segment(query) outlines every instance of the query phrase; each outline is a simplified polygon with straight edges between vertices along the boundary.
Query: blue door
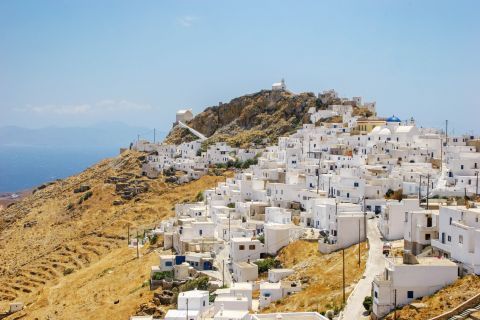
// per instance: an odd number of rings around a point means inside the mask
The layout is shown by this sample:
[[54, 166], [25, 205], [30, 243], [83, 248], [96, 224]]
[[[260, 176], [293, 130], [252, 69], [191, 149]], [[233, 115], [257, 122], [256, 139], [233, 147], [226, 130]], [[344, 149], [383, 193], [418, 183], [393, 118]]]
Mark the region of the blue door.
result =
[[175, 264], [178, 265], [183, 264], [181, 263], [185, 262], [185, 256], [178, 256], [178, 254], [175, 258]]
[[203, 265], [203, 270], [212, 270], [212, 263], [209, 261], [205, 261]]

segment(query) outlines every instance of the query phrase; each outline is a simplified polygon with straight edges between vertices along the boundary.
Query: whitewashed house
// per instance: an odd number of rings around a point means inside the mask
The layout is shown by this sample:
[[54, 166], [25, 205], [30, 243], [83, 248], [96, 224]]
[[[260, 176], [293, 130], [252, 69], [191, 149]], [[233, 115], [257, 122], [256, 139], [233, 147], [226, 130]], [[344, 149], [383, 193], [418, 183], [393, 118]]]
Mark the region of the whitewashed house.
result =
[[260, 255], [264, 252], [264, 246], [258, 239], [244, 238], [232, 238], [230, 241], [230, 252], [231, 258], [233, 262], [239, 262], [243, 261], [245, 262], [254, 261], [260, 259]]
[[398, 240], [404, 238], [404, 232], [405, 228], [404, 224], [406, 217], [406, 213], [415, 211], [420, 210], [418, 199], [404, 199], [401, 201], [394, 200], [386, 202], [386, 208], [381, 214], [379, 218], [378, 227], [381, 233], [385, 240]]
[[441, 259], [435, 257], [417, 258], [410, 253], [406, 253], [403, 257], [392, 257], [386, 258], [386, 266], [384, 272], [374, 278], [373, 285], [373, 314], [375, 319], [381, 318], [390, 312], [395, 306], [401, 306], [411, 302], [415, 299], [432, 294], [442, 288], [452, 283], [457, 279], [458, 269], [457, 265], [451, 261], [445, 258]]
[[472, 208], [467, 208], [464, 206], [442, 206], [439, 212], [439, 223], [438, 227], [439, 239], [431, 241], [432, 246], [442, 255], [458, 262], [462, 273], [471, 273], [480, 274], [480, 210], [478, 207]]

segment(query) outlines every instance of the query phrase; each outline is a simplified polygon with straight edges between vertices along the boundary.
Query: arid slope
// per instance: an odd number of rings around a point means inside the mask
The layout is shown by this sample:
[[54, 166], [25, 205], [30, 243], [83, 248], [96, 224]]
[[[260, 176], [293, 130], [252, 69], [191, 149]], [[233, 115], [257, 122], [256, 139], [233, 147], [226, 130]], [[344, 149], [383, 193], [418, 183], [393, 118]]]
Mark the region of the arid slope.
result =
[[[282, 263], [283, 267], [288, 268], [293, 268], [296, 272], [288, 278], [294, 280], [301, 280], [304, 284], [304, 289], [300, 292], [296, 293], [278, 301], [265, 308], [262, 312], [312, 311], [323, 312], [332, 309], [341, 309], [342, 305], [342, 271], [343, 267], [342, 260], [342, 252], [340, 251], [329, 254], [321, 254], [318, 250], [318, 242], [296, 241], [283, 248], [279, 254], [278, 258]], [[346, 299], [355, 286], [360, 279], [365, 269], [365, 265], [368, 255], [365, 243], [361, 243], [361, 263], [358, 267], [358, 245], [355, 245], [345, 250]]]
[[[27, 319], [92, 319], [98, 313], [101, 318], [127, 319], [134, 312], [142, 298], [131, 296], [144, 291], [147, 296], [148, 289], [138, 289], [146, 278], [149, 268], [157, 258], [153, 253], [145, 254], [140, 261], [132, 259], [136, 253], [127, 247], [127, 227], [130, 226], [132, 233], [152, 226], [159, 221], [172, 215], [174, 203], [193, 200], [198, 191], [208, 188], [225, 178], [218, 176], [207, 176], [183, 186], [169, 185], [161, 179], [150, 180], [140, 176], [140, 153], [129, 151], [120, 156], [105, 160], [76, 176], [51, 184], [0, 212], [0, 303], [0, 310], [5, 309], [9, 301], [23, 301], [26, 305]], [[124, 204], [113, 205], [114, 201], [122, 200], [116, 192], [113, 184], [105, 183], [106, 178], [130, 173], [134, 180], [147, 183], [149, 187], [148, 191], [137, 196], [131, 200], [123, 200]], [[79, 199], [87, 192], [73, 193], [81, 185], [90, 185], [92, 196], [80, 204]], [[152, 297], [144, 297], [146, 302]], [[113, 304], [115, 300], [119, 300], [119, 304]]]

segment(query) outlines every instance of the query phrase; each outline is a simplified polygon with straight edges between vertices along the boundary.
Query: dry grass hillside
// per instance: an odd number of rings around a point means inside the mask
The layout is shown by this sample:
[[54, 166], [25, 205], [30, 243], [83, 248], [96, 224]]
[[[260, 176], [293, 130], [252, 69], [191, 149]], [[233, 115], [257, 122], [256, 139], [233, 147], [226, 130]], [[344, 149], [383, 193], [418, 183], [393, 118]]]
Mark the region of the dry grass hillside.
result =
[[[140, 302], [151, 300], [147, 288], [140, 288], [151, 266], [157, 259], [155, 254], [146, 252], [140, 260], [133, 259], [135, 252], [127, 248], [127, 225], [134, 234], [136, 229], [142, 230], [173, 214], [174, 203], [193, 200], [199, 191], [210, 187], [225, 178], [218, 176], [205, 176], [199, 180], [180, 186], [167, 184], [160, 179], [152, 180], [139, 176], [141, 154], [129, 151], [113, 159], [107, 159], [75, 176], [43, 186], [33, 194], [0, 212], [0, 303], [0, 312], [11, 301], [23, 301], [27, 306], [25, 319], [85, 319], [100, 318], [127, 319], [136, 309]], [[112, 183], [105, 183], [106, 178], [127, 175], [129, 185], [148, 185], [148, 190], [129, 200], [122, 199]], [[87, 184], [91, 190], [74, 193], [74, 189]]]
[[[330, 309], [340, 309], [342, 306], [342, 251], [326, 254], [321, 254], [318, 250], [318, 242], [296, 241], [281, 250], [278, 258], [282, 263], [283, 267], [288, 268], [293, 268], [296, 272], [289, 279], [301, 280], [305, 286], [303, 290], [276, 302], [266, 308], [261, 312], [311, 311], [325, 312]], [[358, 263], [358, 245], [355, 245], [345, 250], [346, 299], [355, 286], [360, 279], [365, 269], [365, 264], [368, 254], [365, 243], [361, 243], [361, 264], [359, 268]]]
[[[271, 143], [275, 142], [278, 137], [292, 132], [298, 128], [304, 123], [309, 123], [308, 111], [310, 107], [321, 108], [327, 108], [313, 93], [303, 93], [296, 95], [285, 92], [277, 92], [266, 90], [256, 93], [239, 97], [221, 105], [207, 108], [187, 124], [210, 138], [208, 142], [225, 141], [233, 146], [250, 147], [251, 143], [261, 144], [267, 141]], [[185, 129], [178, 127], [170, 132], [164, 142], [177, 144], [195, 138]]]
[[[474, 296], [480, 292], [480, 276], [468, 275], [456, 281], [455, 283], [440, 290], [433, 295], [424, 297], [415, 302], [426, 304], [424, 308], [418, 309], [408, 305], [397, 311], [397, 320], [422, 320], [431, 318], [442, 314], [456, 307]], [[393, 312], [384, 319], [394, 319]]]

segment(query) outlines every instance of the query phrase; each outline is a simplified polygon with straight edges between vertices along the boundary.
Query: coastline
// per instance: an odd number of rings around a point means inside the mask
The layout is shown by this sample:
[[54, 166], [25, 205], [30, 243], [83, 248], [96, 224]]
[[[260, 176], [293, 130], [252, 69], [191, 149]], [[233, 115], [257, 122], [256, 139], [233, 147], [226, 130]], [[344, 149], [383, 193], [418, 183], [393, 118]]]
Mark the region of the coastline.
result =
[[25, 189], [20, 191], [14, 192], [0, 192], [0, 212], [5, 209], [10, 205], [19, 201], [20, 201], [26, 197], [26, 196], [30, 195], [33, 189], [31, 188], [29, 189]]

